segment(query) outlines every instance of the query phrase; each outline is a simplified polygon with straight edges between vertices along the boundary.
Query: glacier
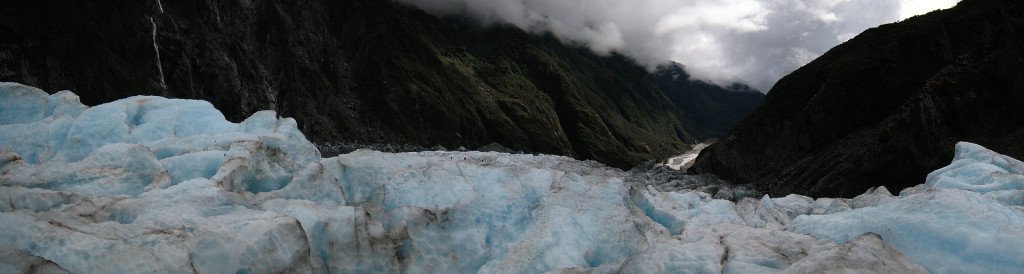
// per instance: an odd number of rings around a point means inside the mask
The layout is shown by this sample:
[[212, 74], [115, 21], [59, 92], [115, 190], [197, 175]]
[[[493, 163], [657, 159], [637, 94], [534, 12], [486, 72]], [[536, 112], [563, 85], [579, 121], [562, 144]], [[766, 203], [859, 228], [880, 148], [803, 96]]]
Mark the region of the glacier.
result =
[[971, 143], [958, 143], [953, 163], [928, 175], [927, 182], [894, 195], [882, 186], [852, 199], [765, 196], [737, 187], [711, 193], [700, 177], [654, 176], [642, 170], [626, 172], [596, 163], [559, 156], [463, 151], [392, 153], [363, 150], [324, 159], [292, 120], [264, 110], [238, 123], [229, 122], [209, 102], [138, 96], [87, 108], [70, 90], [51, 94], [16, 83], [0, 83], [0, 273], [16, 273], [29, 271], [99, 273], [149, 272], [260, 273], [272, 272], [545, 273], [610, 272], [645, 273], [969, 272], [1012, 273], [1024, 268], [1024, 163]]

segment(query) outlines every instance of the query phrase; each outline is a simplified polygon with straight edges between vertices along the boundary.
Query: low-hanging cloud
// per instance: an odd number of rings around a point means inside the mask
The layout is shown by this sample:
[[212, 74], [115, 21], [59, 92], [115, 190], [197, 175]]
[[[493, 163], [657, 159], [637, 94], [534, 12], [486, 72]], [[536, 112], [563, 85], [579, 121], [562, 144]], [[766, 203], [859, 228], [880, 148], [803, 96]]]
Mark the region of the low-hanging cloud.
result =
[[550, 32], [564, 42], [583, 45], [600, 54], [615, 52], [628, 56], [641, 64], [652, 68], [670, 61], [681, 62], [694, 77], [721, 84], [741, 82], [766, 91], [780, 78], [817, 57], [832, 47], [851, 38], [868, 28], [939, 8], [951, 7], [958, 0], [398, 0], [438, 15], [468, 14], [486, 24], [500, 23], [509, 24], [534, 33]]

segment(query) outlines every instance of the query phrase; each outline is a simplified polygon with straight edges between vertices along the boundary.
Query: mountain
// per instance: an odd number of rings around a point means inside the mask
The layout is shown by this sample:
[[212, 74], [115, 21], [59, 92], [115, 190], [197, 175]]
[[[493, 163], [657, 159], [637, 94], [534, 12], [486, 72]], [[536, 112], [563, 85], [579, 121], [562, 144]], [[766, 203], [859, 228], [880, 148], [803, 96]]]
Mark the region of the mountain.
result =
[[300, 129], [314, 142], [398, 143], [423, 146], [476, 147], [495, 142], [516, 150], [564, 155], [595, 160], [621, 168], [685, 151], [689, 144], [722, 135], [760, 103], [764, 95], [741, 85], [724, 88], [690, 79], [680, 65], [667, 65], [653, 72], [620, 55], [600, 56], [580, 46], [565, 45], [551, 35], [533, 35], [512, 27], [498, 25], [485, 27], [464, 18], [438, 18], [419, 10], [385, 0], [351, 1], [306, 0], [292, 1], [32, 1], [0, 0], [0, 81], [12, 81], [39, 87], [47, 91], [75, 90], [89, 106], [132, 95], [155, 95], [208, 100], [236, 123], [259, 110], [274, 109], [298, 121]]
[[928, 172], [949, 163], [956, 141], [974, 142], [1017, 158], [1024, 156], [1024, 81], [1024, 2], [1009, 0], [964, 0], [954, 7], [871, 29], [846, 42], [782, 79], [772, 88], [764, 103], [727, 135], [701, 153], [692, 170], [701, 173], [712, 173], [735, 183], [753, 183], [761, 190], [774, 195], [798, 193], [814, 196], [853, 196], [875, 186], [883, 186], [896, 191], [916, 184], [925, 178]]

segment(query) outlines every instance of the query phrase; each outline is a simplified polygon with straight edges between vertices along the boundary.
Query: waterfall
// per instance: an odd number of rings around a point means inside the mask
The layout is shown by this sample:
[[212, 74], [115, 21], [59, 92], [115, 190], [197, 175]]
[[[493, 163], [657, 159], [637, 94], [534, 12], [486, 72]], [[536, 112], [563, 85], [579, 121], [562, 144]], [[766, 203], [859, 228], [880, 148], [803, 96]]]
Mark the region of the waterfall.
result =
[[161, 87], [165, 89], [167, 88], [161, 62], [160, 53], [158, 42], [157, 31], [157, 25], [154, 20], [153, 17], [149, 17], [150, 21], [152, 25], [152, 35], [153, 45], [155, 52], [158, 69], [160, 75], [160, 79]]

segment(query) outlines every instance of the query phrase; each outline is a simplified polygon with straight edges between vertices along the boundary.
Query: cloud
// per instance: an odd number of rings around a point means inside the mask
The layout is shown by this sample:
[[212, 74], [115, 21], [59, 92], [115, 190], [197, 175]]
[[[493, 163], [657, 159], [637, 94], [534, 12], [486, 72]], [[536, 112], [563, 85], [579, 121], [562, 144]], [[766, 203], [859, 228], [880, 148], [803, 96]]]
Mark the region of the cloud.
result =
[[900, 17], [901, 20], [917, 15], [929, 12], [938, 9], [942, 9], [954, 6], [959, 0], [900, 0], [901, 4]]
[[940, 8], [950, 8], [958, 0], [398, 0], [438, 15], [466, 14], [486, 24], [500, 23], [513, 25], [534, 33], [550, 32], [564, 42], [583, 45], [600, 54], [615, 52], [631, 57], [639, 63], [652, 68], [670, 61], [681, 62], [694, 77], [723, 85], [739, 81], [766, 91], [780, 78], [812, 60], [829, 49], [869, 28]]

